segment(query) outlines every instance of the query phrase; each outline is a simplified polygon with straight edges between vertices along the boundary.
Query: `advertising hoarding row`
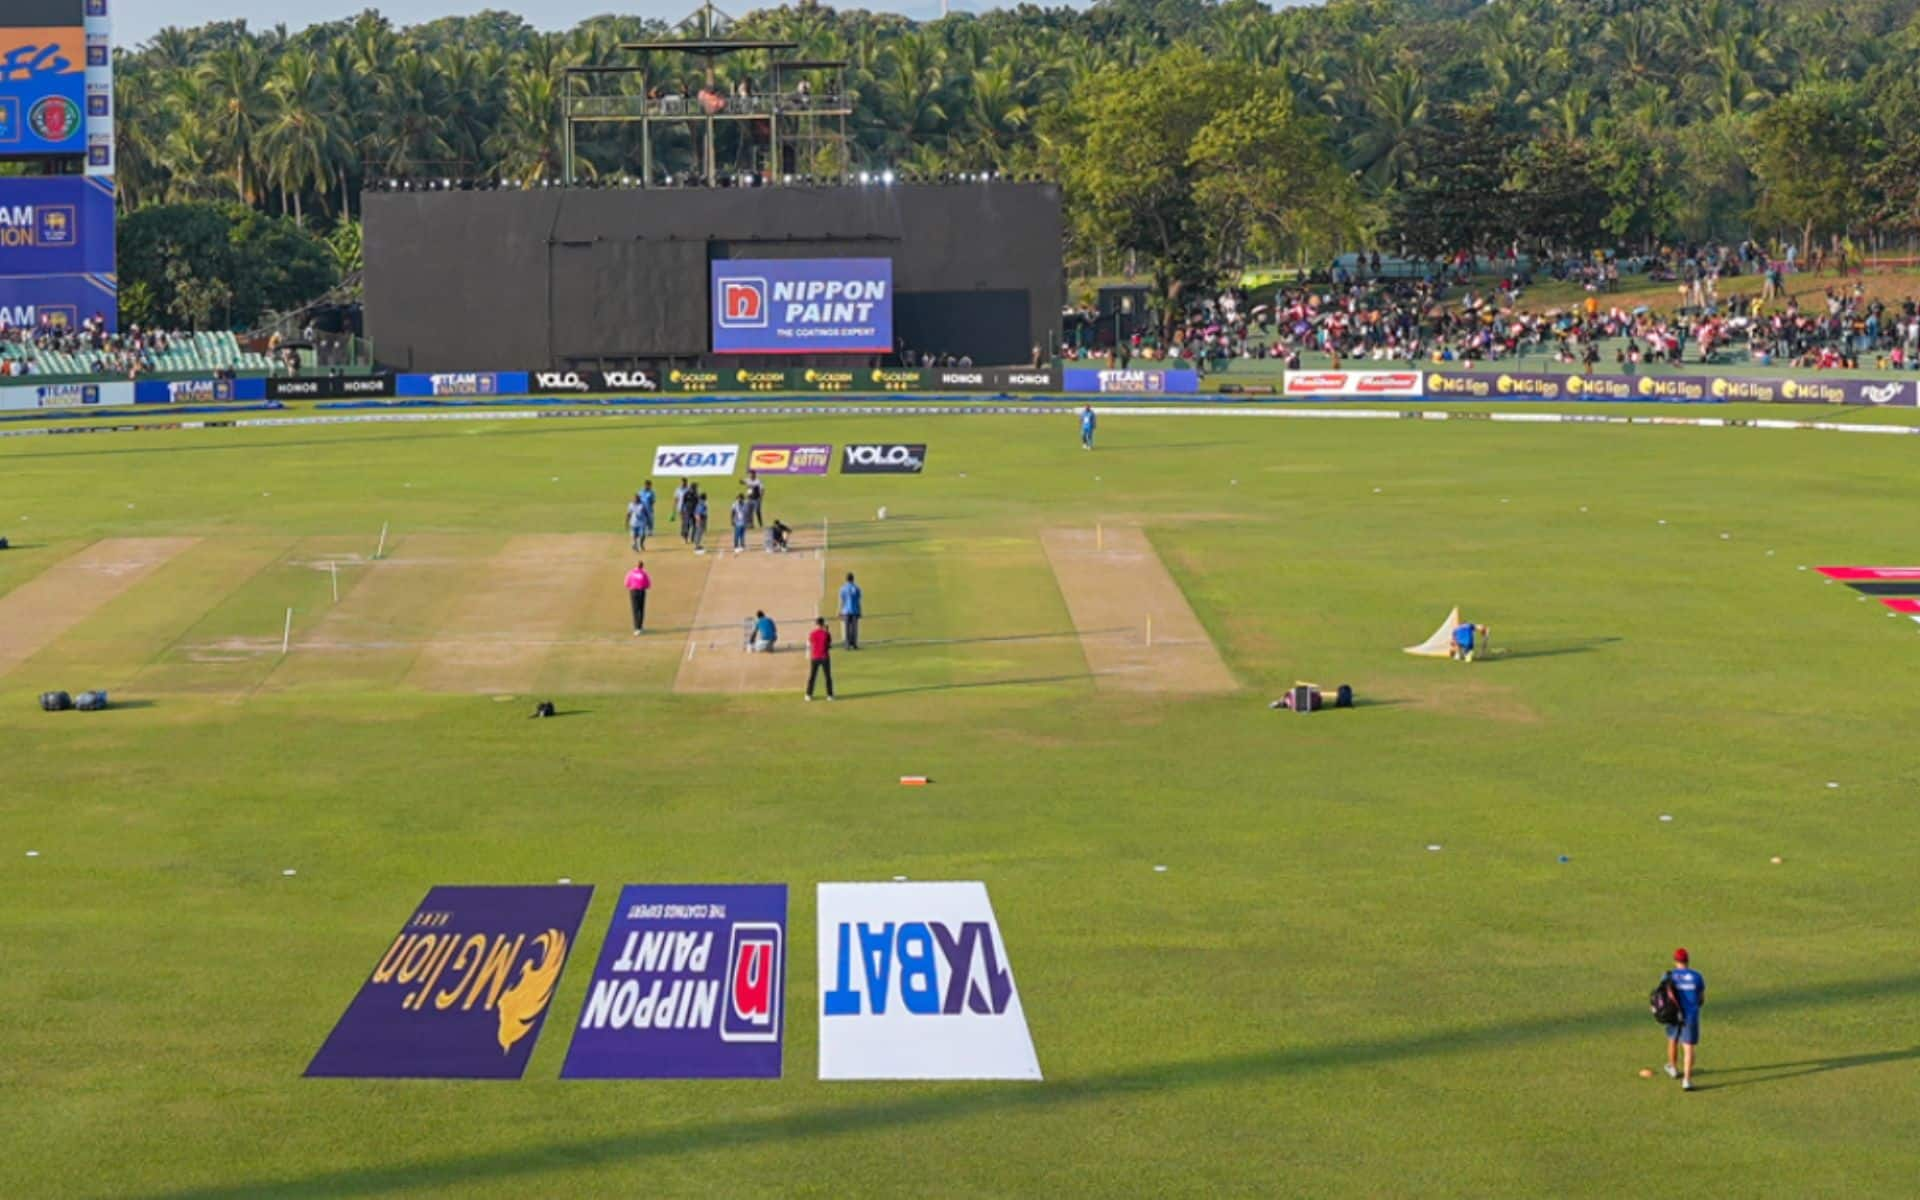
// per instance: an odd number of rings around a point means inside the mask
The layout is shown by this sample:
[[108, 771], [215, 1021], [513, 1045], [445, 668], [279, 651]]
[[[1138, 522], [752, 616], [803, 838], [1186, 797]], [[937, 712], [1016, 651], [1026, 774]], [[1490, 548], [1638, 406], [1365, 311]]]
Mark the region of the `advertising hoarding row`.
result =
[[[749, 470], [762, 475], [826, 475], [833, 457], [831, 444], [782, 444], [753, 446], [742, 461], [738, 444], [658, 445], [652, 461], [651, 474], [660, 477], [719, 477]], [[927, 444], [884, 444], [852, 444], [842, 447], [841, 474], [920, 474], [925, 468]]]
[[1459, 399], [1543, 401], [1567, 400], [1705, 403], [1737, 402], [1915, 407], [1920, 404], [1920, 384], [1901, 380], [1865, 380], [1833, 378], [1814, 374], [1768, 377], [1750, 377], [1696, 374], [1630, 375], [1503, 371], [1288, 371], [1282, 394], [1289, 398], [1338, 398]]
[[[1041, 1079], [1041, 1073], [1004, 941], [983, 882], [891, 882], [817, 885], [820, 1079]], [[624, 886], [589, 980], [561, 1070], [562, 1079], [770, 1079], [782, 1077], [789, 948], [786, 884], [671, 885]], [[584, 917], [592, 886], [432, 887], [382, 954], [306, 1069], [308, 1077], [518, 1079], [525, 1074]]]

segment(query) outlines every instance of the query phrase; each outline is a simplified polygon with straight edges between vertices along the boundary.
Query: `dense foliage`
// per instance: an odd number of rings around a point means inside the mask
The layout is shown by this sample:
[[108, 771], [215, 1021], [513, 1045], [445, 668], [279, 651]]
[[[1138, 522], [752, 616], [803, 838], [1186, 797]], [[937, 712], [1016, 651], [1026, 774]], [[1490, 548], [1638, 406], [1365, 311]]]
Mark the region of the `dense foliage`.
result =
[[[855, 169], [1039, 172], [1066, 182], [1077, 256], [1132, 251], [1168, 286], [1201, 281], [1238, 259], [1315, 254], [1364, 242], [1416, 252], [1752, 236], [1809, 239], [1912, 231], [1920, 220], [1920, 139], [1920, 0], [1347, 0], [1275, 11], [1251, 0], [1102, 0], [1086, 11], [1031, 6], [929, 22], [809, 4], [751, 13], [727, 29], [727, 36], [797, 40], [805, 57], [848, 59]], [[167, 31], [121, 59], [121, 180], [127, 205], [221, 198], [332, 225], [367, 180], [401, 174], [542, 180], [559, 174], [561, 69], [578, 63], [639, 62], [652, 82], [687, 80], [694, 68], [676, 55], [626, 56], [618, 42], [672, 34], [662, 23], [609, 15], [551, 35], [501, 11], [398, 29], [371, 12], [293, 33], [227, 24]], [[637, 129], [605, 124], [579, 146], [588, 170], [604, 176], [640, 173]], [[719, 148], [734, 169], [755, 167], [753, 142], [735, 128]], [[748, 54], [722, 63], [722, 79], [764, 75], [764, 60]], [[693, 153], [684, 139], [663, 151], [669, 167]], [[643, 77], [629, 74], [598, 86], [634, 91]]]

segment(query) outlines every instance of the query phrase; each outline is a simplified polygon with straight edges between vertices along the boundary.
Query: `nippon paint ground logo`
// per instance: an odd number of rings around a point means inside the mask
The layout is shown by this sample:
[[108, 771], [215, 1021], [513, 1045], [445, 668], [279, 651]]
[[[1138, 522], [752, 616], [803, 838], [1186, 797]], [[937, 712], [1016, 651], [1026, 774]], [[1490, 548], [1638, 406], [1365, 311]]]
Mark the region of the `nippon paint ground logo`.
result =
[[768, 286], [766, 279], [757, 277], [722, 277], [717, 280], [720, 304], [717, 320], [721, 329], [765, 329], [768, 324], [767, 296]]
[[786, 885], [628, 885], [623, 890], [583, 1003], [561, 1077], [567, 1078], [778, 1078], [782, 1072], [787, 892]]
[[1008, 956], [984, 884], [977, 882], [818, 885], [818, 973], [820, 992], [819, 1074], [824, 1079], [1040, 1079], [1041, 1074]]

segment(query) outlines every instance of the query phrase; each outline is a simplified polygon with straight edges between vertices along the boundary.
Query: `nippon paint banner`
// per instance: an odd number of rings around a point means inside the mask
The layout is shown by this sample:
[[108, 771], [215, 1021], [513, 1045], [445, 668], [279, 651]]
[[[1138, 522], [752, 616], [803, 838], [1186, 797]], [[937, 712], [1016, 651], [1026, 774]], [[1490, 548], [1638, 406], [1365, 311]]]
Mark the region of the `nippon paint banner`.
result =
[[593, 889], [578, 885], [444, 886], [432, 888], [383, 955], [307, 1069], [308, 1077], [411, 1078], [521, 1078], [530, 1059]]
[[112, 180], [77, 176], [42, 176], [0, 179], [0, 276], [111, 275], [115, 268], [115, 198]]
[[1042, 1077], [1007, 953], [983, 882], [900, 882], [896, 883], [822, 883], [817, 887], [820, 1079], [1038, 1079]]
[[661, 445], [656, 448], [651, 473], [655, 476], [721, 476], [733, 474], [738, 466], [739, 445], [713, 445]]
[[777, 1078], [781, 1076], [786, 966], [787, 886], [783, 885], [628, 885], [623, 889], [583, 1004], [561, 1075], [569, 1079], [706, 1078]]
[[880, 258], [771, 260], [757, 259], [714, 260], [711, 264], [712, 350], [725, 354], [893, 353], [893, 285], [891, 260]]
[[1282, 395], [1291, 398], [1363, 398], [1378, 397], [1415, 398], [1421, 395], [1422, 374], [1418, 369], [1389, 371], [1369, 370], [1345, 371], [1288, 371], [1284, 376]]

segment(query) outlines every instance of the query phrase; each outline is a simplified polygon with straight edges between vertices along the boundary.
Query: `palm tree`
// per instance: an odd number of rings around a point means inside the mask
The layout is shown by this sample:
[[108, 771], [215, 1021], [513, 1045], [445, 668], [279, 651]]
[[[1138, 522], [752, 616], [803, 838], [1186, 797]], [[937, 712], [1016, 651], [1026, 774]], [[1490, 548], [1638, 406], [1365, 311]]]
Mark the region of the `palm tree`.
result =
[[295, 220], [304, 221], [303, 194], [310, 186], [323, 195], [331, 189], [336, 169], [350, 151], [327, 87], [327, 77], [315, 55], [303, 49], [288, 52], [278, 60], [265, 86], [274, 108], [263, 132], [262, 144], [268, 175], [282, 195], [283, 212], [290, 197]]
[[1429, 124], [1430, 101], [1426, 83], [1421, 73], [1401, 67], [1379, 78], [1362, 96], [1369, 123], [1354, 141], [1348, 167], [1362, 173], [1372, 185], [1382, 189], [1398, 187], [1415, 167], [1416, 140]]
[[531, 184], [554, 176], [558, 170], [559, 98], [552, 76], [524, 66], [508, 75], [504, 112], [485, 148], [497, 166], [500, 177]]
[[235, 195], [244, 204], [256, 202], [256, 140], [270, 109], [265, 91], [266, 59], [254, 43], [242, 41], [209, 54], [197, 71], [212, 127], [219, 139], [221, 160], [231, 164]]

